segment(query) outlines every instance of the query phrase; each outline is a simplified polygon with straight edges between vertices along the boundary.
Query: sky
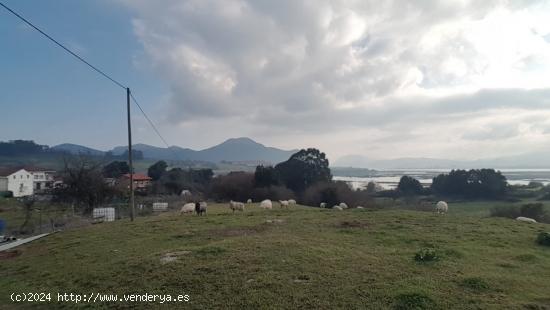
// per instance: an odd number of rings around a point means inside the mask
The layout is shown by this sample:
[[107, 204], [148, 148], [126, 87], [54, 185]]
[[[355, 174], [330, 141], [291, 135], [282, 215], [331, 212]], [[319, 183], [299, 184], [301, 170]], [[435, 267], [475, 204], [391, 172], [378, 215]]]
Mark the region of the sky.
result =
[[[321, 149], [333, 160], [345, 155], [358, 154], [371, 158], [426, 157], [457, 159], [488, 158], [548, 150], [550, 135], [550, 22], [550, 1], [436, 1], [254, 0], [215, 1], [207, 0], [78, 0], [1, 0], [86, 59], [129, 87], [169, 144], [198, 149], [209, 147], [230, 138], [246, 136], [266, 145], [287, 149], [314, 147]], [[74, 59], [0, 8], [0, 140], [31, 139], [43, 144], [76, 143], [105, 150], [126, 143], [126, 102], [124, 91]], [[133, 112], [134, 141], [159, 146], [164, 145], [135, 108]]]

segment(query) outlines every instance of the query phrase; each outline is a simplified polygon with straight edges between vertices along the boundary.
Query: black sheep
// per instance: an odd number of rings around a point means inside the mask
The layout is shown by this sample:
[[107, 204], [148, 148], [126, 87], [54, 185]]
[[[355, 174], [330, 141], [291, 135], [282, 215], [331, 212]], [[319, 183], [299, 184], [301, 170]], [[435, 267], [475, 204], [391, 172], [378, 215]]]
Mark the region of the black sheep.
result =
[[203, 215], [201, 214], [206, 213], [206, 208], [202, 208], [199, 202], [196, 202], [195, 205], [195, 210], [198, 216], [199, 215]]

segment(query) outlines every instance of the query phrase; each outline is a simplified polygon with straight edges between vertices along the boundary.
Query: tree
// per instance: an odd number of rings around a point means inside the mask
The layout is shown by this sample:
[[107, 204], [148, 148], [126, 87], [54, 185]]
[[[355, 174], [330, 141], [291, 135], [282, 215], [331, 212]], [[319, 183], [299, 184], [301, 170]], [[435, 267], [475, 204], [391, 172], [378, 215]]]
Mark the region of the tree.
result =
[[148, 176], [152, 178], [155, 181], [160, 179], [162, 175], [166, 172], [166, 169], [168, 166], [166, 162], [161, 160], [162, 161], [158, 161], [152, 165], [148, 168]]
[[405, 175], [403, 176], [402, 176], [398, 184], [397, 189], [400, 193], [407, 195], [418, 195], [423, 193], [424, 189], [420, 182], [416, 179], [412, 177]]
[[89, 161], [82, 157], [80, 158], [74, 158], [70, 161], [65, 160], [65, 168], [63, 174], [63, 181], [64, 187], [54, 192], [59, 200], [67, 200], [75, 203], [83, 207], [84, 213], [90, 213], [94, 207], [103, 203], [113, 198], [119, 194], [115, 189], [108, 186], [104, 180], [100, 164]]
[[467, 198], [499, 198], [504, 196], [508, 189], [506, 178], [500, 172], [493, 169], [473, 169], [468, 171], [464, 170], [453, 170], [448, 174], [440, 174], [434, 178], [431, 187], [434, 192], [441, 195], [459, 196]]
[[277, 172], [274, 167], [270, 166], [265, 167], [265, 166], [260, 165], [256, 167], [256, 168], [254, 176], [254, 183], [255, 187], [267, 187], [275, 185], [278, 185], [279, 183]]
[[310, 148], [306, 150], [303, 149], [293, 155], [286, 161], [278, 164], [275, 168], [276, 171], [285, 185], [296, 192], [301, 192], [316, 182], [329, 182], [332, 178], [329, 166], [329, 162], [325, 155], [325, 154], [314, 148]]
[[103, 167], [103, 173], [104, 177], [111, 178], [118, 178], [124, 174], [128, 174], [130, 170], [128, 163], [124, 161], [114, 161]]

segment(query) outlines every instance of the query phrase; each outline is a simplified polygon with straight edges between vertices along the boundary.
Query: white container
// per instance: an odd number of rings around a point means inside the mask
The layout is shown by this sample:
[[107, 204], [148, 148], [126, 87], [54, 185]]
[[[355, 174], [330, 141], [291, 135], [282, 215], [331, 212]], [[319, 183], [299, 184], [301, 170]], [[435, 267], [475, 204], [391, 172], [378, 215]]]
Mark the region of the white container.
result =
[[153, 211], [156, 212], [162, 212], [167, 211], [168, 207], [168, 203], [166, 202], [156, 202], [158, 203], [153, 203]]
[[115, 220], [115, 208], [110, 207], [112, 208], [94, 208], [93, 211], [93, 219], [96, 220], [101, 220], [109, 222]]

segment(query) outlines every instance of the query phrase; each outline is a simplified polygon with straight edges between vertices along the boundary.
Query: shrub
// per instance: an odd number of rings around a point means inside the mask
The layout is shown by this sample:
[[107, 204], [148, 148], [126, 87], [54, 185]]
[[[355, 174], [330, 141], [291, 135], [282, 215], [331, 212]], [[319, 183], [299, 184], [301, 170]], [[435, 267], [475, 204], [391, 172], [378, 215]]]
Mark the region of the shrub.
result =
[[411, 293], [407, 294], [402, 294], [397, 296], [393, 308], [397, 310], [423, 309], [435, 309], [436, 305], [434, 301], [429, 297], [423, 294], [417, 293]]
[[544, 207], [542, 203], [530, 203], [522, 206], [521, 205], [520, 212], [521, 216], [532, 218], [538, 221], [542, 219], [545, 214], [545, 212]]
[[419, 262], [429, 262], [439, 260], [439, 258], [436, 253], [435, 249], [430, 248], [426, 248], [421, 250], [416, 253], [414, 259]]
[[283, 186], [271, 186], [267, 187], [255, 188], [252, 192], [249, 198], [253, 199], [255, 201], [261, 201], [265, 199], [278, 200], [287, 200], [295, 197], [294, 192], [291, 190]]
[[540, 245], [546, 246], [550, 246], [550, 233], [548, 232], [540, 232], [537, 237], [536, 242]]
[[371, 195], [365, 190], [352, 190], [346, 182], [337, 181], [335, 182], [325, 182], [317, 183], [307, 189], [306, 190], [301, 197], [304, 204], [312, 206], [319, 206], [320, 202], [325, 202], [329, 208], [342, 202], [346, 203], [348, 206], [353, 207], [360, 205], [364, 207], [373, 206], [373, 200]]
[[13, 192], [11, 191], [0, 191], [0, 197], [5, 198], [13, 198]]
[[220, 176], [213, 179], [210, 188], [210, 195], [207, 195], [217, 200], [225, 200], [246, 201], [252, 194], [254, 187], [254, 175], [250, 173], [240, 172], [232, 172], [226, 175]]
[[490, 211], [490, 216], [493, 217], [501, 217], [510, 218], [514, 219], [521, 215], [519, 208], [516, 206], [500, 206], [498, 207], [493, 207]]

